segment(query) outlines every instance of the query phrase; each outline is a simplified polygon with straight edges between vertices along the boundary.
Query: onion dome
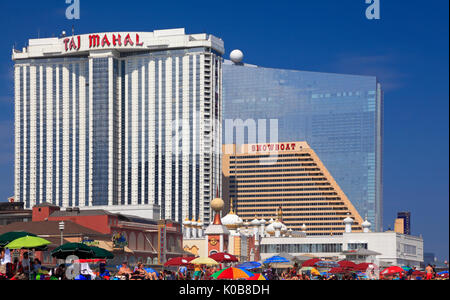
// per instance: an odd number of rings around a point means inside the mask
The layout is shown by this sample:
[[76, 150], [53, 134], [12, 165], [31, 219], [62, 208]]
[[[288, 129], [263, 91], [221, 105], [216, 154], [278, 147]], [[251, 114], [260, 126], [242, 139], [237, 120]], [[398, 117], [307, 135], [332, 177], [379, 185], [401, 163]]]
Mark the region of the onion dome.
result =
[[203, 227], [204, 225], [204, 223], [200, 220], [198, 220], [197, 223], [199, 227]]
[[230, 212], [230, 213], [225, 216], [225, 217], [221, 219], [223, 225], [224, 225], [229, 229], [236, 229], [243, 224], [243, 220], [238, 216], [235, 214]]
[[250, 224], [250, 225], [255, 226], [259, 226], [260, 225], [260, 221], [258, 219], [254, 219]]
[[372, 224], [366, 219], [362, 224], [362, 227], [365, 228], [370, 228]]
[[267, 227], [266, 225], [265, 232], [268, 233], [269, 235], [273, 235], [275, 232], [275, 230], [273, 224], [275, 223], [270, 223]]
[[268, 222], [266, 220], [262, 219], [260, 221], [260, 225], [264, 225]]
[[345, 223], [343, 224], [350, 224], [350, 225], [354, 223], [354, 220], [352, 218], [348, 217], [346, 218], [345, 218], [343, 222]]
[[191, 221], [187, 218], [186, 219], [183, 223], [183, 225], [187, 226], [191, 225]]
[[272, 224], [272, 225], [275, 230], [281, 230], [283, 226], [283, 224], [281, 222], [277, 221]]

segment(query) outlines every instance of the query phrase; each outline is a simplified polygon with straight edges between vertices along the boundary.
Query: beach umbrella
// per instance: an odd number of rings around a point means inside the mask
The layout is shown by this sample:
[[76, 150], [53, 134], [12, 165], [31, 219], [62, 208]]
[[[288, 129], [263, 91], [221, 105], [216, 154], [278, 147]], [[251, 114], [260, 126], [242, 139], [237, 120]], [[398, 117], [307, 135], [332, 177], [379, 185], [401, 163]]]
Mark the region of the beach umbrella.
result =
[[261, 274], [254, 274], [253, 276], [248, 278], [247, 280], [256, 281], [264, 281], [268, 279]]
[[356, 266], [354, 269], [356, 271], [366, 272], [368, 268], [372, 265], [374, 268], [375, 266], [376, 265], [369, 263], [361, 263], [357, 265]]
[[105, 249], [93, 246], [89, 247], [92, 249], [93, 253], [93, 258], [98, 259], [112, 259], [114, 258], [114, 254], [109, 251], [105, 250]]
[[154, 269], [150, 268], [146, 268], [144, 269], [147, 273], [151, 274], [155, 274], [153, 273], [157, 274], [157, 273]]
[[271, 257], [264, 261], [264, 264], [279, 263], [287, 263], [291, 262], [287, 259], [283, 257], [279, 256], [275, 256]]
[[85, 244], [81, 243], [67, 243], [63, 245], [58, 247], [51, 252], [51, 255], [56, 258], [61, 259], [65, 259], [69, 256], [76, 256], [79, 258], [84, 259], [93, 258], [94, 254], [94, 252], [90, 247]]
[[308, 260], [302, 263], [302, 267], [312, 267], [318, 262], [322, 260], [315, 258], [314, 258], [309, 260]]
[[443, 271], [436, 274], [440, 277], [445, 278], [449, 277], [449, 271], [447, 270], [448, 271]]
[[412, 271], [412, 268], [408, 266], [402, 266], [401, 268], [406, 272], [410, 271], [411, 269]]
[[332, 274], [343, 274], [347, 272], [344, 268], [340, 267], [337, 267], [330, 269], [329, 273]]
[[33, 236], [25, 236], [12, 241], [4, 247], [12, 250], [23, 249], [34, 249], [46, 246], [52, 243], [47, 240], [43, 239], [39, 237]]
[[218, 262], [223, 263], [233, 262], [237, 262], [239, 261], [237, 257], [233, 255], [226, 253], [218, 253], [211, 255], [208, 257]]
[[413, 272], [412, 275], [414, 276], [421, 277], [425, 277], [425, 273], [417, 270]]
[[254, 274], [248, 271], [241, 269], [231, 267], [233, 268], [228, 268], [217, 272], [212, 275], [211, 277], [217, 279], [230, 279], [234, 280], [241, 279], [247, 279], [253, 276], [254, 276]]
[[340, 266], [337, 262], [331, 261], [318, 261], [315, 265], [315, 266], [325, 268], [333, 268], [340, 267]]
[[199, 257], [201, 258], [197, 258], [191, 261], [190, 260], [190, 264], [197, 265], [205, 265], [210, 266], [215, 265], [219, 265], [219, 263], [213, 259], [212, 259], [208, 257], [203, 257], [205, 258]]
[[396, 266], [392, 266], [385, 269], [381, 272], [381, 275], [385, 276], [387, 275], [391, 275], [400, 273], [404, 273], [405, 271], [400, 267]]
[[235, 267], [248, 270], [260, 268], [262, 265], [261, 263], [257, 262], [247, 262], [240, 264]]
[[312, 269], [311, 269], [310, 273], [313, 275], [320, 276], [320, 272], [315, 268], [314, 268]]
[[28, 232], [18, 231], [14, 231], [12, 232], [8, 232], [1, 235], [0, 236], [0, 248], [4, 248], [6, 245], [15, 240], [22, 237], [31, 236], [36, 237], [37, 235]]
[[164, 264], [165, 267], [174, 266], [186, 266], [190, 264], [190, 262], [195, 258], [193, 257], [177, 257], [169, 260]]
[[[357, 266], [357, 264], [351, 261], [345, 260], [341, 260], [343, 261], [339, 261], [338, 263], [341, 268], [351, 269], [355, 269]], [[367, 269], [366, 267], [365, 271]]]

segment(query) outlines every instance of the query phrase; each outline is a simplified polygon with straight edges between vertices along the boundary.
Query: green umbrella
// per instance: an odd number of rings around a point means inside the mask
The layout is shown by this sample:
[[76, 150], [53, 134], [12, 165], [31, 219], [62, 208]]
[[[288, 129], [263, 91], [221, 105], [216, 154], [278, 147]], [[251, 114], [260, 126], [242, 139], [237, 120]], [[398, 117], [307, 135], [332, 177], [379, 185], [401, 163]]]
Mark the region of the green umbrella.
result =
[[4, 247], [12, 250], [21, 249], [34, 249], [46, 246], [52, 243], [47, 240], [43, 239], [39, 237], [33, 236], [26, 236], [17, 239], [11, 242]]
[[109, 251], [105, 250], [105, 249], [93, 246], [89, 247], [91, 248], [94, 254], [95, 255], [91, 258], [98, 259], [112, 259], [114, 258], [114, 254]]
[[28, 232], [18, 231], [14, 231], [12, 232], [8, 232], [1, 235], [0, 236], [0, 248], [4, 248], [6, 245], [19, 238], [25, 237], [28, 236], [36, 237], [37, 235]]
[[65, 259], [69, 256], [76, 256], [81, 259], [88, 259], [93, 258], [94, 254], [94, 251], [88, 246], [84, 244], [80, 243], [67, 243], [55, 249], [51, 252], [51, 255], [59, 259]]

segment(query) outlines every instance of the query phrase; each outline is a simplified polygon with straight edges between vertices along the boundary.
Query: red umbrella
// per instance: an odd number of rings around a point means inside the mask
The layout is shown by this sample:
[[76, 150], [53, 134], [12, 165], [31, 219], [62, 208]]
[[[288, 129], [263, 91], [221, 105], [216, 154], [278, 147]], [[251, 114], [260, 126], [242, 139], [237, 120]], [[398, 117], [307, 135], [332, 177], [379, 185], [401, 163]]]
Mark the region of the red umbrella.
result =
[[338, 264], [339, 264], [341, 268], [351, 269], [355, 269], [357, 266], [358, 265], [353, 262], [346, 260], [341, 260], [343, 261], [339, 261]]
[[190, 261], [191, 261], [196, 258], [194, 257], [177, 257], [171, 259], [164, 264], [165, 267], [172, 266], [185, 266], [189, 265]]
[[396, 266], [392, 266], [385, 269], [381, 272], [381, 276], [382, 274], [383, 276], [397, 274], [406, 272], [400, 267]]
[[340, 267], [338, 267], [330, 269], [331, 270], [327, 273], [334, 274], [343, 274], [347, 272], [344, 268]]
[[314, 259], [310, 259], [302, 263], [302, 267], [311, 267], [316, 266], [314, 265], [318, 262], [322, 260], [315, 258]]
[[237, 262], [239, 261], [237, 257], [228, 253], [217, 253], [210, 256], [208, 257], [218, 262], [223, 263], [233, 262]]
[[356, 271], [366, 272], [366, 271], [369, 267], [370, 263], [359, 263], [361, 264], [357, 264], [354, 269]]
[[425, 273], [417, 270], [413, 272], [412, 275], [415, 276], [425, 277]]

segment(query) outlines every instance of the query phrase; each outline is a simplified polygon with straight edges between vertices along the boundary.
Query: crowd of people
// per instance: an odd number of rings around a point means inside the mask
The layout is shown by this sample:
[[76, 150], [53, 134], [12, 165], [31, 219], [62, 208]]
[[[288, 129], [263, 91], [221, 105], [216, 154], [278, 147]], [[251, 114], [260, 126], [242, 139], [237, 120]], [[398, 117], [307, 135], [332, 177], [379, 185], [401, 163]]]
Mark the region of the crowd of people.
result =
[[[202, 265], [196, 265], [191, 267], [181, 266], [177, 268], [158, 271], [146, 268], [142, 263], [138, 263], [135, 267], [130, 267], [126, 261], [119, 267], [109, 270], [104, 262], [100, 263], [93, 267], [94, 271], [87, 263], [81, 265], [80, 272], [72, 277], [68, 271], [68, 266], [61, 264], [55, 268], [44, 268], [38, 258], [30, 259], [29, 254], [25, 251], [20, 259], [16, 257], [11, 262], [11, 256], [8, 250], [2, 250], [0, 253], [0, 280], [67, 280], [71, 279], [80, 280], [213, 280], [212, 275], [221, 269], [218, 265], [210, 267]], [[347, 272], [340, 274], [330, 274], [326, 272], [318, 272], [304, 271], [296, 263], [293, 267], [286, 269], [276, 269], [269, 265], [262, 269], [250, 271], [260, 273], [268, 280], [356, 280], [373, 279], [365, 273], [357, 272]], [[422, 275], [418, 276], [416, 268], [409, 268], [407, 271], [383, 276], [378, 279], [389, 280], [415, 280], [419, 279], [430, 280], [445, 279], [437, 274], [435, 266], [427, 265]]]

